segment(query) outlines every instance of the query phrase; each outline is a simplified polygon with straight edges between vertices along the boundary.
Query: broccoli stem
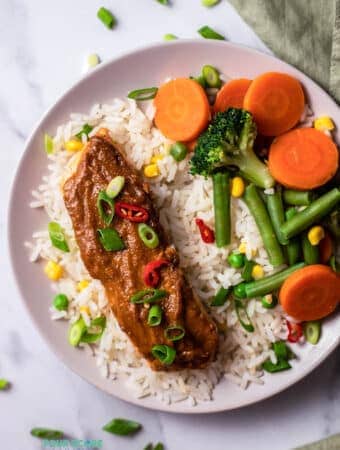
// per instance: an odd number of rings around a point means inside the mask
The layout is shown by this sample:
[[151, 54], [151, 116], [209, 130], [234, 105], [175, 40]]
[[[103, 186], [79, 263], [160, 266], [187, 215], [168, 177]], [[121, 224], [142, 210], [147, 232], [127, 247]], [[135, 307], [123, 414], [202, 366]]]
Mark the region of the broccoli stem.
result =
[[284, 256], [282, 250], [275, 234], [275, 232], [264, 203], [261, 198], [254, 184], [250, 184], [245, 191], [244, 199], [250, 211], [254, 218], [260, 233], [270, 261], [273, 266], [278, 266], [284, 263]]
[[285, 222], [281, 227], [281, 231], [284, 237], [289, 239], [294, 236], [295, 236], [328, 214], [340, 201], [340, 192], [338, 188], [335, 188], [323, 195], [313, 202], [302, 211], [298, 212], [295, 216]]
[[[291, 266], [296, 263], [299, 259], [301, 251], [299, 238], [295, 237], [295, 238], [290, 239], [286, 247], [286, 251], [289, 265]], [[297, 214], [297, 210], [293, 207], [290, 207], [285, 213], [286, 220], [290, 219]]]
[[215, 238], [217, 247], [222, 247], [230, 244], [231, 234], [230, 202], [230, 191], [229, 182], [230, 176], [228, 172], [218, 172], [212, 175], [213, 185], [213, 196], [215, 220]]
[[239, 169], [241, 173], [247, 180], [264, 189], [270, 188], [274, 186], [275, 181], [270, 174], [268, 167], [257, 157], [252, 149], [248, 148], [245, 155], [232, 157], [232, 163], [236, 165]]
[[276, 290], [280, 288], [284, 281], [294, 272], [299, 269], [304, 267], [305, 263], [302, 262], [294, 265], [277, 273], [253, 282], [245, 283], [246, 298], [253, 298], [258, 297], [269, 294]]
[[315, 198], [315, 194], [311, 191], [301, 191], [287, 189], [283, 191], [283, 199], [286, 204], [296, 206], [306, 206], [310, 204]]
[[284, 245], [288, 245], [288, 239], [284, 238], [279, 227], [285, 222], [285, 218], [282, 200], [281, 190], [277, 189], [273, 194], [266, 195], [266, 200], [268, 212], [272, 222], [275, 232], [280, 244]]
[[308, 238], [308, 234], [309, 233], [305, 232], [302, 235], [302, 247], [303, 255], [305, 263], [309, 265], [313, 264], [317, 264], [319, 261], [319, 248], [317, 245], [313, 246], [310, 242]]

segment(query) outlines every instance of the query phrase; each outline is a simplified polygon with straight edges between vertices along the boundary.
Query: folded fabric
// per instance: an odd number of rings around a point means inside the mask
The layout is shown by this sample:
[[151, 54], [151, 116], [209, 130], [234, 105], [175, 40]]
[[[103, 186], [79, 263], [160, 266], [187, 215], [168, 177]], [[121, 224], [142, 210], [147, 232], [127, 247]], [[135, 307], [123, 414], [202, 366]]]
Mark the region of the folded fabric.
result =
[[340, 448], [340, 434], [337, 434], [324, 439], [317, 442], [300, 447], [299, 447], [294, 450], [339, 450]]
[[236, 0], [228, 0], [238, 12], [277, 56], [295, 66], [308, 75], [327, 90], [340, 104], [340, 0]]

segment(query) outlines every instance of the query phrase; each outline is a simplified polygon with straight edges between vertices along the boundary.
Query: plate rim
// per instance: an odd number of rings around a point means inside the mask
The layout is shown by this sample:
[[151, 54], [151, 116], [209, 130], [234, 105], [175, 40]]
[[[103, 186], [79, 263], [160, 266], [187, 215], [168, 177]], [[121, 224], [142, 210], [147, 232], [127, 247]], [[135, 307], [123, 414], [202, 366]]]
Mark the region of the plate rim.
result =
[[[269, 393], [265, 393], [260, 399], [256, 398], [252, 400], [240, 401], [238, 405], [229, 407], [214, 407], [214, 400], [200, 403], [189, 410], [178, 409], [176, 403], [169, 405], [157, 400], [157, 405], [145, 405], [140, 403], [140, 399], [132, 395], [128, 396], [120, 391], [114, 393], [95, 381], [89, 379], [79, 370], [70, 366], [62, 351], [53, 345], [52, 339], [45, 335], [44, 331], [27, 305], [23, 287], [20, 282], [20, 277], [16, 266], [14, 252], [13, 234], [11, 225], [14, 220], [14, 195], [18, 177], [29, 151], [31, 144], [44, 121], [46, 121], [56, 108], [80, 85], [92, 78], [112, 64], [141, 53], [154, 49], [163, 48], [169, 46], [181, 46], [185, 44], [197, 45], [202, 44], [237, 49], [271, 59], [299, 73], [301, 78], [305, 79], [317, 89], [321, 89], [331, 103], [338, 107], [336, 102], [327, 91], [307, 75], [292, 65], [269, 53], [241, 44], [225, 41], [190, 39], [180, 39], [175, 41], [165, 42], [155, 42], [138, 46], [130, 50], [119, 52], [107, 61], [99, 65], [78, 79], [55, 100], [40, 117], [23, 144], [24, 150], [21, 155], [11, 183], [6, 222], [7, 230], [7, 250], [9, 255], [11, 275], [15, 282], [15, 288], [19, 294], [20, 301], [33, 326], [49, 349], [64, 366], [89, 384], [108, 394], [133, 405], [151, 410], [179, 414], [213, 414], [243, 408], [263, 401], [275, 396], [298, 383], [313, 372], [335, 349], [340, 343], [340, 336], [337, 336], [324, 353], [317, 358], [312, 365], [297, 373], [294, 378], [283, 383], [276, 389], [272, 389]], [[98, 373], [98, 380], [102, 376]]]

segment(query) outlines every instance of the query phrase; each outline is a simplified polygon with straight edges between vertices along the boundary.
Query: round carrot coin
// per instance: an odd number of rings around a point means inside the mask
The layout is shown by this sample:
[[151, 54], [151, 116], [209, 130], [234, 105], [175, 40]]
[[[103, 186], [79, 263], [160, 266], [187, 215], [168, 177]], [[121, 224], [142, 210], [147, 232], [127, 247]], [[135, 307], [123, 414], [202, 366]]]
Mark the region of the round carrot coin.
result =
[[214, 112], [220, 112], [225, 111], [229, 108], [242, 108], [245, 95], [252, 81], [248, 79], [244, 78], [234, 79], [228, 82], [218, 91], [215, 102], [214, 107]]

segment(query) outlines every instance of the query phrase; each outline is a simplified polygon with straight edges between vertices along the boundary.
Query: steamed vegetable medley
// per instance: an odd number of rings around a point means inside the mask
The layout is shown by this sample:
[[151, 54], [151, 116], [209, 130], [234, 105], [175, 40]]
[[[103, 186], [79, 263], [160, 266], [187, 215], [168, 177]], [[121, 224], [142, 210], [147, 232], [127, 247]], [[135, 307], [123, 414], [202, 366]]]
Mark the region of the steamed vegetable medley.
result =
[[[230, 197], [243, 198], [255, 220], [270, 262], [274, 268], [273, 274], [266, 277], [262, 266], [247, 258], [245, 245], [241, 243], [239, 249], [230, 254], [226, 263], [240, 271], [244, 282], [228, 290], [221, 286], [210, 306], [221, 306], [229, 299], [233, 299], [238, 319], [246, 332], [253, 333], [254, 327], [247, 313], [247, 299], [258, 298], [264, 308], [275, 308], [279, 302], [287, 315], [287, 342], [298, 343], [303, 336], [312, 344], [317, 344], [321, 334], [321, 320], [334, 312], [340, 300], [339, 255], [337, 251], [340, 234], [340, 191], [337, 181], [339, 152], [330, 135], [335, 126], [329, 117], [318, 117], [310, 128], [298, 126], [306, 108], [304, 94], [300, 81], [287, 74], [272, 72], [263, 74], [252, 80], [243, 78], [231, 80], [223, 85], [217, 68], [206, 65], [198, 77], [172, 79], [158, 88], [141, 89], [141, 96], [154, 97], [156, 125], [166, 137], [174, 141], [170, 153], [177, 162], [183, 160], [189, 150], [193, 151], [190, 161], [190, 173], [195, 176], [212, 177], [215, 226], [214, 231], [197, 216], [196, 223], [203, 242], [220, 247], [228, 246], [231, 242]], [[272, 345], [277, 358], [276, 364], [268, 360], [263, 365], [263, 369], [271, 373], [289, 369], [293, 353], [282, 340]], [[138, 100], [139, 92], [134, 90], [130, 96]]]

